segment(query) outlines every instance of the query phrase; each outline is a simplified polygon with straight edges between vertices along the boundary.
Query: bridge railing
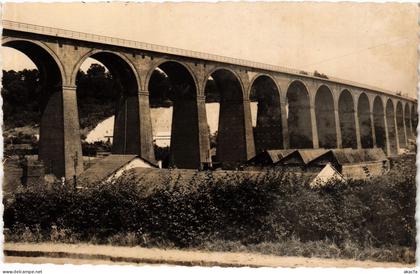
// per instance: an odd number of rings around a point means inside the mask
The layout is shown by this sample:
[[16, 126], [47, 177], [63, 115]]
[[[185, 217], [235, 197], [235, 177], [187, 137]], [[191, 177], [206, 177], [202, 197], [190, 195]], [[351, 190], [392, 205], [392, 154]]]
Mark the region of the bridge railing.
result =
[[[238, 65], [246, 67], [255, 68], [270, 71], [280, 72], [314, 78], [320, 78], [327, 81], [335, 82], [370, 90], [378, 91], [389, 94], [395, 95], [395, 91], [391, 91], [369, 85], [358, 83], [354, 81], [343, 79], [336, 77], [326, 76], [329, 78], [319, 77], [309, 72], [302, 73], [302, 70], [299, 70], [281, 66], [268, 64], [252, 61], [213, 54], [159, 45], [155, 44], [100, 35], [63, 29], [18, 22], [3, 20], [2, 23], [4, 29], [17, 30], [15, 31], [31, 32], [40, 34], [87, 41], [100, 43], [104, 43], [118, 46], [138, 49], [188, 57], [230, 64]], [[399, 97], [409, 97], [402, 93]]]

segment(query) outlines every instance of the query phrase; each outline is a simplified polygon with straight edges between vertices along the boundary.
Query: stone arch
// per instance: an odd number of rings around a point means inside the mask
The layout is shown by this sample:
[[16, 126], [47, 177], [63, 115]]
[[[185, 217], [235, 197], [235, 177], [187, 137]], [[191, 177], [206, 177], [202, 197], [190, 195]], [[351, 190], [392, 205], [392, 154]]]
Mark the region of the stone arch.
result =
[[71, 76], [70, 81], [72, 85], [76, 84], [77, 73], [84, 62], [89, 58], [95, 59], [105, 65], [113, 75], [115, 75], [125, 81], [129, 80], [136, 84], [135, 88], [137, 88], [136, 92], [138, 91], [141, 83], [139, 75], [133, 63], [124, 55], [118, 52], [109, 51], [105, 50], [91, 50], [83, 55], [78, 62], [74, 65]]
[[205, 77], [203, 84], [205, 90], [208, 83], [208, 81], [212, 76], [215, 72], [219, 71], [223, 71], [227, 73], [227, 74], [231, 74], [238, 82], [240, 88], [241, 96], [243, 99], [247, 99], [246, 96], [244, 84], [241, 77], [240, 76], [236, 71], [230, 68], [219, 66], [221, 67], [216, 67], [210, 70]]
[[335, 118], [334, 109], [334, 101], [333, 94], [329, 87], [325, 85], [321, 85], [318, 89], [315, 95], [315, 109], [317, 125], [319, 142], [319, 148], [333, 148], [337, 147], [337, 138]]
[[396, 120], [397, 124], [398, 140], [399, 148], [405, 148], [406, 146], [406, 142], [404, 124], [404, 116], [403, 107], [401, 101], [397, 101], [396, 110]]
[[340, 126], [342, 138], [342, 148], [357, 148], [357, 141], [356, 130], [355, 117], [354, 113], [355, 113], [353, 97], [349, 90], [345, 89], [340, 93], [338, 106], [339, 114]]
[[82, 65], [88, 58], [95, 59], [105, 66], [113, 77], [114, 84], [113, 88], [117, 97], [115, 107], [114, 128], [112, 150], [112, 154], [130, 154], [141, 155], [148, 160], [154, 161], [154, 156], [145, 156], [142, 152], [140, 137], [141, 133], [140, 108], [139, 98], [138, 94], [139, 90], [140, 80], [134, 65], [121, 53], [103, 50], [91, 50], [82, 56], [75, 65], [72, 72], [71, 81], [77, 85], [77, 76]]
[[392, 155], [396, 155], [398, 153], [397, 134], [397, 130], [395, 126], [394, 106], [392, 100], [388, 99], [386, 103], [386, 117], [388, 132], [389, 149], [388, 154]]
[[152, 65], [145, 78], [146, 87], [145, 85], [146, 90], [149, 90], [149, 87], [150, 81], [156, 69], [166, 63], [167, 64], [172, 64], [180, 68], [182, 67], [182, 71], [183, 69], [185, 74], [186, 71], [192, 79], [194, 83], [194, 86], [196, 90], [196, 92], [195, 96], [199, 96], [200, 95], [199, 90], [200, 84], [197, 79], [197, 77], [193, 70], [191, 69], [189, 65], [180, 61], [172, 59], [161, 59], [159, 60], [158, 60]]
[[[36, 66], [40, 74], [40, 83], [39, 87], [41, 96], [39, 100], [41, 116], [40, 123], [40, 131], [38, 159], [43, 161], [46, 173], [52, 173], [59, 177], [65, 176], [68, 177], [68, 170], [70, 170], [65, 161], [67, 155], [73, 156], [75, 152], [79, 154], [77, 159], [81, 159], [81, 150], [80, 139], [68, 138], [71, 134], [79, 135], [79, 128], [75, 128], [74, 131], [69, 130], [68, 137], [63, 130], [65, 130], [66, 114], [63, 105], [63, 83], [67, 82], [65, 71], [59, 59], [51, 49], [42, 42], [11, 38], [7, 38], [2, 41], [3, 46], [12, 48], [21, 52], [27, 56]], [[79, 164], [76, 168], [72, 168], [71, 172], [81, 173], [83, 167]], [[72, 115], [78, 117], [77, 106], [71, 111], [76, 111]], [[66, 150], [65, 144], [72, 148], [71, 152]], [[71, 102], [72, 97], [69, 96]]]
[[[209, 73], [204, 85], [205, 90], [206, 101], [211, 97], [217, 98], [220, 103], [218, 127], [216, 151], [215, 160], [227, 165], [233, 165], [240, 162], [245, 161], [249, 158], [250, 151], [254, 151], [253, 137], [250, 142], [249, 137], [252, 137], [252, 129], [250, 113], [250, 108], [245, 105], [243, 85], [239, 76], [232, 70], [225, 68], [216, 68]], [[210, 83], [214, 85], [211, 89]]]
[[411, 139], [413, 136], [413, 134], [411, 124], [411, 120], [410, 105], [407, 101], [404, 105], [404, 123], [407, 135], [407, 138]]
[[263, 74], [259, 74], [252, 80], [249, 93], [250, 101], [257, 101], [257, 107], [256, 126], [253, 130], [256, 150], [257, 153], [268, 149], [279, 149], [283, 148], [282, 124], [281, 115], [280, 94], [280, 90], [275, 80], [271, 76]]
[[370, 114], [370, 105], [368, 96], [364, 93], [361, 93], [358, 99], [358, 109], [357, 107], [360, 131], [361, 141], [362, 148], [371, 148], [373, 147], [373, 143], [372, 128]]
[[289, 84], [286, 94], [287, 102], [287, 118], [289, 134], [289, 140], [291, 148], [313, 148], [312, 135], [311, 119], [310, 108], [310, 99], [308, 90], [303, 82], [296, 80]]
[[194, 75], [186, 65], [180, 62], [171, 60], [164, 60], [157, 63], [147, 77], [146, 87], [149, 91], [150, 107], [165, 107], [172, 106], [172, 116], [170, 132], [170, 154], [169, 165], [178, 168], [196, 169], [201, 167], [200, 148], [200, 134], [197, 99], [198, 91], [198, 87]]
[[382, 148], [385, 152], [387, 148], [386, 141], [387, 143], [386, 137], [385, 120], [385, 116], [383, 102], [380, 97], [381, 96], [376, 96], [374, 100], [373, 107], [373, 114], [374, 126], [376, 141], [377, 146], [381, 148]]
[[49, 69], [54, 68], [61, 79], [60, 84], [67, 84], [67, 79], [64, 67], [62, 63], [56, 54], [45, 44], [39, 41], [35, 41], [17, 38], [11, 38], [9, 37], [2, 40], [2, 46], [9, 47], [17, 50], [25, 54], [37, 67], [40, 71], [40, 73], [47, 73]]
[[411, 109], [411, 122], [414, 136], [417, 136], [417, 125], [418, 119], [417, 106], [416, 104], [412, 104]]

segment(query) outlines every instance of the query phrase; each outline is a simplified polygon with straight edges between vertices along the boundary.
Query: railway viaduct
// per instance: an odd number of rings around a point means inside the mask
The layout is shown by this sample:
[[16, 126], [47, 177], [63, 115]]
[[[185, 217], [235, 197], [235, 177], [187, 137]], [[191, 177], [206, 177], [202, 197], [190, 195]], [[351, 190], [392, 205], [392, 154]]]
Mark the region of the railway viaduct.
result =
[[[118, 154], [135, 154], [154, 162], [154, 156], [149, 98], [149, 84], [157, 67], [166, 74], [172, 86], [173, 114], [171, 136], [171, 159], [174, 165], [180, 168], [199, 168], [202, 164], [211, 162], [209, 134], [205, 108], [207, 84], [211, 78], [220, 94], [220, 108], [217, 155], [221, 163], [232, 163], [244, 161], [254, 156], [256, 152], [266, 149], [299, 148], [358, 148], [381, 147], [391, 156], [408, 145], [408, 139], [415, 137], [417, 122], [417, 101], [373, 87], [322, 75], [314, 75], [301, 71], [232, 58], [85, 33], [3, 20], [2, 45], [19, 50], [30, 58], [40, 71], [43, 103], [40, 126], [39, 158], [57, 176], [69, 178], [83, 171], [83, 164], [76, 93], [76, 77], [82, 63], [90, 57], [104, 64], [119, 84], [121, 96], [116, 108], [113, 148], [112, 152]], [[250, 98], [258, 101], [257, 122], [256, 127], [252, 128]]]

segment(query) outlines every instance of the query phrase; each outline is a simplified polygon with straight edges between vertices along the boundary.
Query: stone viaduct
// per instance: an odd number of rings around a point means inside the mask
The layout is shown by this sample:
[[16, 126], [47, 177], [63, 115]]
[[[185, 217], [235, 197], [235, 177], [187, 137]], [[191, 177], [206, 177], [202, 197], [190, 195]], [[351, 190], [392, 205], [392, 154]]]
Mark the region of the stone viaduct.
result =
[[[205, 107], [207, 82], [212, 79], [220, 93], [220, 108], [217, 155], [221, 163], [234, 163], [244, 161], [254, 156], [256, 152], [266, 149], [299, 148], [358, 148], [381, 147], [390, 155], [396, 155], [399, 149], [408, 146], [408, 139], [415, 137], [417, 122], [417, 101], [399, 96], [381, 89], [330, 77], [319, 77], [300, 71], [248, 61], [97, 35], [3, 20], [2, 45], [16, 49], [27, 55], [39, 69], [41, 75], [43, 107], [40, 126], [39, 158], [52, 173], [69, 178], [83, 171], [83, 167], [76, 90], [76, 77], [82, 63], [88, 58], [93, 58], [104, 64], [120, 84], [121, 95], [116, 107], [113, 153], [122, 154], [136, 154], [150, 161], [154, 161], [151, 119], [149, 101], [149, 84], [157, 67], [165, 72], [172, 84], [173, 110], [171, 140], [171, 160], [178, 168], [199, 168], [204, 164], [211, 162], [209, 134]], [[250, 97], [258, 101], [257, 124], [253, 130], [251, 118]]]

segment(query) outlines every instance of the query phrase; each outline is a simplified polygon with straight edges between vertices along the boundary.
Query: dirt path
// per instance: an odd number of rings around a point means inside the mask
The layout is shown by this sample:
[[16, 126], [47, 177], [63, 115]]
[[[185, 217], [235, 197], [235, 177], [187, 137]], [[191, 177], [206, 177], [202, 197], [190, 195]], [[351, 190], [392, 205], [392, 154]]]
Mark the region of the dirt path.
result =
[[369, 261], [361, 261], [342, 259], [328, 259], [297, 257], [276, 256], [251, 253], [187, 251], [171, 249], [163, 249], [132, 247], [120, 247], [104, 245], [74, 244], [65, 244], [43, 243], [38, 244], [26, 243], [4, 243], [5, 263], [12, 263], [16, 262], [25, 263], [47, 263], [62, 264], [66, 263], [77, 264], [133, 264], [137, 265], [152, 264], [161, 264], [195, 266], [215, 266], [238, 267], [244, 266], [255, 267], [260, 267], [264, 266], [273, 267], [359, 267], [365, 268], [380, 267], [388, 267], [407, 268], [414, 267], [414, 264], [388, 263]]

